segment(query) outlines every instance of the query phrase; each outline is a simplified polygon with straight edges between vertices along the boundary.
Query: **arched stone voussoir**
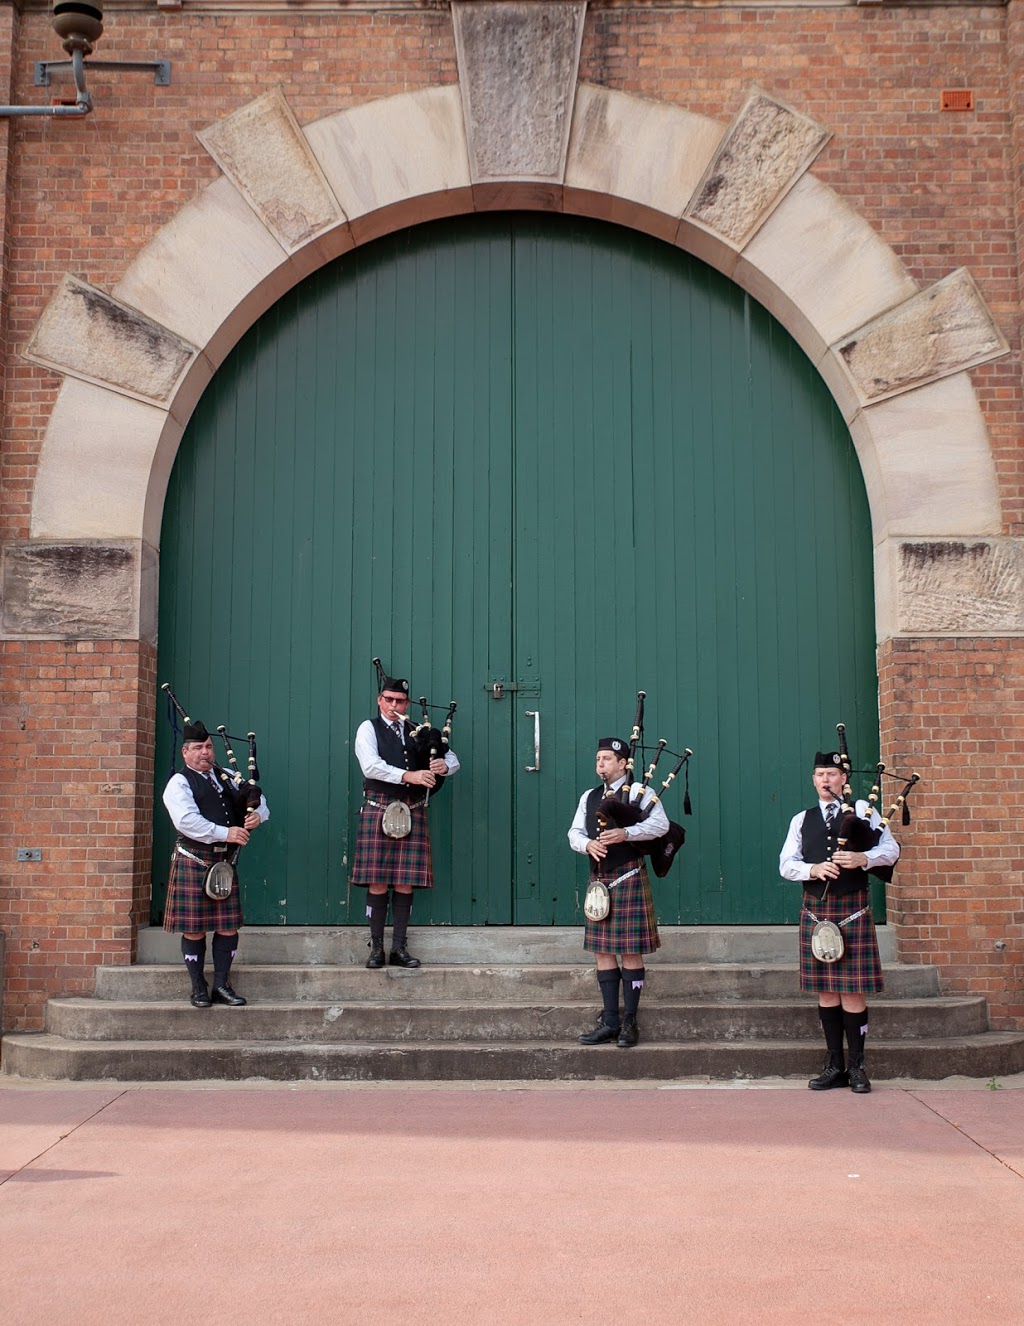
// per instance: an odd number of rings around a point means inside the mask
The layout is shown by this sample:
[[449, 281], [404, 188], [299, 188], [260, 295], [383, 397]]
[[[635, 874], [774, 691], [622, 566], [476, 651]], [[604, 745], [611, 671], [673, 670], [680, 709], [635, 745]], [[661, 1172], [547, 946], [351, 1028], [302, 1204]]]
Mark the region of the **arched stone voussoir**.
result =
[[175, 451], [182, 428], [168, 411], [107, 388], [68, 377], [58, 395], [43, 444], [35, 483], [30, 531], [32, 538], [50, 540], [129, 539], [143, 540], [154, 546], [158, 544], [161, 514], [158, 506], [147, 521], [148, 502], [159, 457]]
[[167, 404], [199, 351], [194, 343], [142, 312], [71, 274], [65, 276], [47, 305], [24, 352], [26, 358], [73, 377], [112, 388], [128, 396], [159, 405]]
[[679, 226], [679, 218], [707, 167], [726, 129], [718, 122], [671, 105], [653, 102], [582, 82], [577, 89], [565, 178], [566, 210], [602, 215], [606, 219], [634, 225], [674, 244]]
[[269, 231], [289, 254], [347, 220], [280, 89], [275, 88], [197, 134], [200, 141]]
[[858, 451], [872, 513], [875, 542], [894, 537], [969, 537], [999, 533], [1001, 522], [998, 482], [983, 415], [967, 373], [960, 373], [861, 410], [850, 424], [851, 436]]
[[[804, 174], [742, 251], [732, 277], [780, 320], [815, 365], [820, 363], [833, 344], [858, 327], [913, 296], [919, 288], [891, 246], [831, 188], [809, 173]], [[847, 402], [848, 416], [856, 412], [861, 402], [854, 398]]]
[[687, 219], [719, 237], [739, 252], [759, 229], [829, 141], [832, 132], [755, 85], [750, 88], [743, 104], [721, 140], [684, 212]]
[[346, 215], [355, 243], [362, 243], [407, 225], [473, 210], [467, 142], [459, 87], [453, 85], [401, 94], [336, 113], [306, 126], [304, 133], [311, 150]]
[[218, 364], [256, 317], [330, 256], [352, 247], [352, 239], [344, 225], [288, 255], [227, 178], [217, 179], [160, 230], [134, 260], [114, 290], [115, 295], [163, 325], [192, 340], [214, 365]]
[[878, 402], [1009, 353], [1009, 345], [995, 322], [969, 272], [962, 267], [841, 339], [833, 348], [835, 359], [848, 376], [849, 382], [863, 405]]

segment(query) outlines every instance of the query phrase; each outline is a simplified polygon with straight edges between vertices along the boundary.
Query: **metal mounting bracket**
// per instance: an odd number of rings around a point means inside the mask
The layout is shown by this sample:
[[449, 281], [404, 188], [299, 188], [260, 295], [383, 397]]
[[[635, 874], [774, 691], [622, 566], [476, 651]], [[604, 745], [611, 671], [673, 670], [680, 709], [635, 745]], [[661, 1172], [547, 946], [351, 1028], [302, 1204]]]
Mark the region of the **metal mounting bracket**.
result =
[[[154, 74], [154, 83], [158, 86], [168, 86], [171, 82], [171, 60], [102, 60], [88, 59], [84, 65], [85, 70], [97, 69], [133, 71], [138, 70], [152, 70]], [[49, 86], [52, 72], [72, 72], [73, 61], [69, 60], [36, 61], [34, 65], [34, 86]]]

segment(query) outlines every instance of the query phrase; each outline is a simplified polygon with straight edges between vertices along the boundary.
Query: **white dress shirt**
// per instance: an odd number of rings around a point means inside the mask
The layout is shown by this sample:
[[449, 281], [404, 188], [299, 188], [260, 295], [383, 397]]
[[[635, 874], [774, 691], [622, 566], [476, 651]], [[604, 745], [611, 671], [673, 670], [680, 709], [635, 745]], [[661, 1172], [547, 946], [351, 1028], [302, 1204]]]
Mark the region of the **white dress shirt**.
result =
[[[801, 834], [804, 811], [792, 818], [780, 855], [779, 870], [783, 878], [792, 882], [807, 882], [811, 877], [811, 863], [803, 861]], [[893, 866], [899, 858], [901, 849], [886, 825], [878, 844], [866, 853], [868, 870], [873, 866]], [[827, 817], [828, 807], [837, 803], [818, 800], [823, 820]], [[872, 809], [870, 819], [871, 826], [877, 828], [882, 818]], [[861, 818], [868, 803], [859, 799], [855, 808]]]
[[[669, 821], [666, 813], [659, 800], [654, 806], [646, 820], [625, 828], [626, 840], [633, 842], [649, 841], [662, 837], [669, 829]], [[573, 822], [568, 832], [569, 846], [576, 852], [585, 854], [590, 839], [586, 831], [586, 803], [593, 789], [591, 787], [581, 796]], [[619, 790], [627, 780], [623, 777], [614, 782], [607, 790], [606, 795], [610, 795]], [[641, 804], [648, 805], [655, 793], [649, 788]], [[634, 794], [639, 790], [640, 785], [635, 783], [631, 786]]]
[[[366, 720], [360, 724], [357, 730], [354, 743], [354, 752], [365, 778], [397, 785], [402, 783], [404, 775], [408, 770], [387, 764], [379, 755], [376, 730], [372, 720]], [[460, 762], [454, 752], [449, 750], [443, 758], [446, 765], [447, 775], [455, 774], [460, 769]]]
[[[228, 827], [211, 822], [200, 813], [190, 785], [184, 774], [179, 772], [172, 776], [164, 790], [163, 801], [177, 832], [195, 841], [208, 844], [227, 842]], [[257, 809], [262, 824], [269, 820], [269, 809], [263, 796]], [[208, 775], [199, 774], [206, 777], [216, 786], [216, 780]]]

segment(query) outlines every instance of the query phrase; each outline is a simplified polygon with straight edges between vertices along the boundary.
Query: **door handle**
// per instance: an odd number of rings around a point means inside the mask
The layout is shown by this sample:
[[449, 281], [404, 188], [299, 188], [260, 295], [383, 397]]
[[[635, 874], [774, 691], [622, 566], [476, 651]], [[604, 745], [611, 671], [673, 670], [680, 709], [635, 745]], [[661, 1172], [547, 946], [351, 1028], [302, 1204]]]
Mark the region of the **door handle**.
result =
[[534, 755], [535, 761], [534, 765], [525, 767], [526, 772], [539, 772], [541, 764], [540, 711], [525, 711], [526, 716], [534, 718]]

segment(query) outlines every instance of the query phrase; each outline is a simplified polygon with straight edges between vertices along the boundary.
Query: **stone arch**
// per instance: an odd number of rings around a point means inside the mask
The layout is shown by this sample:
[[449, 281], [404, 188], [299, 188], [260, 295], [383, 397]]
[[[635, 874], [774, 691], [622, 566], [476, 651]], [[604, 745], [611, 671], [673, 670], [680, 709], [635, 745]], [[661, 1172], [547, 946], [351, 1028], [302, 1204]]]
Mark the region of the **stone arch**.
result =
[[[189, 414], [226, 354], [255, 319], [305, 275], [357, 245], [415, 222], [473, 211], [511, 208], [561, 210], [632, 226], [696, 254], [756, 296], [789, 330], [821, 372], [849, 425], [866, 480], [876, 551], [877, 636], [1020, 631], [1022, 559], [1001, 530], [996, 476], [985, 424], [966, 370], [1009, 349], [965, 270], [922, 291], [879, 235], [809, 169], [830, 133], [756, 87], [728, 127], [678, 107], [648, 101], [577, 81], [584, 6], [454, 5], [460, 82], [347, 109], [300, 128], [280, 92], [270, 92], [200, 134], [224, 174], [151, 239], [110, 294], [67, 276], [41, 318], [26, 354], [65, 374], [39, 458], [28, 543], [6, 551], [5, 574], [5, 634], [153, 638], [158, 534], [168, 476]], [[508, 71], [508, 43], [495, 35], [494, 18], [519, 25], [521, 66]], [[42, 584], [50, 616], [17, 615], [27, 592], [39, 603]], [[88, 548], [90, 575], [59, 578], [62, 560], [79, 562]], [[942, 557], [921, 555], [921, 543], [944, 548]]]

